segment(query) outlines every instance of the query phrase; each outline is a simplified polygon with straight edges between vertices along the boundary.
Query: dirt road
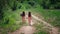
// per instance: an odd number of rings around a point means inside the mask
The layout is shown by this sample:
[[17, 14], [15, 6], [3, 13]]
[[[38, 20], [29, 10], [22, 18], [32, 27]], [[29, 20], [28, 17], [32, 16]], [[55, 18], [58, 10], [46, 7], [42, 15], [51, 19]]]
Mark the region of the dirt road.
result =
[[9, 34], [33, 34], [35, 30], [35, 28], [31, 26], [22, 26], [20, 29], [12, 33]]

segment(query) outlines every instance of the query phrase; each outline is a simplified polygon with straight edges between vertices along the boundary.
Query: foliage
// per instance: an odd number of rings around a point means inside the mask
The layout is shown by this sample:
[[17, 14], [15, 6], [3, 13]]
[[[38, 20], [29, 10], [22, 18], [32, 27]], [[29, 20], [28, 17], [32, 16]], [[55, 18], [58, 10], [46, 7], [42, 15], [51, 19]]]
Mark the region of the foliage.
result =
[[[40, 13], [44, 18], [45, 21], [50, 22], [50, 24], [54, 25], [54, 26], [57, 26], [60, 27], [60, 21], [59, 20], [60, 20], [60, 12], [58, 10], [44, 10], [44, 9], [60, 9], [60, 0], [0, 0], [0, 28], [3, 28], [3, 29], [9, 30], [10, 29], [11, 31], [14, 31], [17, 29], [23, 24], [21, 23], [21, 16], [20, 16], [20, 12], [25, 11], [25, 10], [29, 10], [32, 9], [31, 11], [36, 12], [36, 13]], [[16, 24], [16, 21], [20, 21], [19, 24]], [[35, 11], [33, 11], [34, 9]], [[51, 21], [52, 19], [53, 21]], [[11, 26], [13, 26], [11, 27]], [[54, 20], [53, 19], [54, 19]], [[40, 26], [40, 25], [39, 25]], [[39, 27], [40, 28], [40, 27]], [[3, 31], [4, 32], [4, 31]], [[6, 31], [5, 32], [6, 32]], [[40, 33], [41, 33], [41, 32]]]

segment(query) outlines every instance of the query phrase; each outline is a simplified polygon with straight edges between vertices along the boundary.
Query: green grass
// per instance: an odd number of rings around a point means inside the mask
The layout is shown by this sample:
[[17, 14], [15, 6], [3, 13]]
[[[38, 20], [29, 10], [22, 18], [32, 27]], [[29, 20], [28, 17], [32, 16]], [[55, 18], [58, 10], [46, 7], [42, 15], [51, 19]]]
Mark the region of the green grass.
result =
[[60, 18], [60, 10], [45, 10], [43, 11], [39, 11], [41, 15], [42, 13], [43, 18], [44, 16], [45, 21], [46, 21], [54, 26], [59, 27], [60, 27], [60, 20], [59, 22]]
[[[24, 23], [22, 23], [22, 20], [20, 14], [23, 10], [17, 9], [19, 10], [14, 11], [10, 10], [11, 9], [7, 10], [5, 8], [4, 12], [4, 16], [3, 19], [2, 19], [0, 24], [0, 28], [2, 28], [1, 33], [3, 34], [7, 33], [5, 34], [8, 34], [8, 32], [12, 32], [15, 31], [21, 27]], [[18, 23], [18, 21], [19, 21], [19, 22]]]
[[40, 31], [36, 33], [33, 34], [48, 34], [48, 33], [44, 31]]
[[43, 23], [39, 22], [37, 24], [36, 22], [33, 26], [36, 28], [36, 32], [33, 34], [49, 34], [48, 30], [47, 32], [48, 27], [47, 29], [43, 28], [45, 25]]

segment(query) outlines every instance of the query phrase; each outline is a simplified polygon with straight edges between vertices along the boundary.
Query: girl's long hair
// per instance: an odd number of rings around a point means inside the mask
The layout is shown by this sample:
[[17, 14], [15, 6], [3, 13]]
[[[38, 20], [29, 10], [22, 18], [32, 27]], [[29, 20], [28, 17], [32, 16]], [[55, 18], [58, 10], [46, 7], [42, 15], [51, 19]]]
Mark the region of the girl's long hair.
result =
[[23, 11], [22, 15], [23, 14], [22, 16], [25, 16], [25, 12]]
[[31, 12], [29, 12], [28, 15], [28, 17], [31, 17]]
[[23, 11], [21, 15], [22, 17], [25, 16], [25, 12]]

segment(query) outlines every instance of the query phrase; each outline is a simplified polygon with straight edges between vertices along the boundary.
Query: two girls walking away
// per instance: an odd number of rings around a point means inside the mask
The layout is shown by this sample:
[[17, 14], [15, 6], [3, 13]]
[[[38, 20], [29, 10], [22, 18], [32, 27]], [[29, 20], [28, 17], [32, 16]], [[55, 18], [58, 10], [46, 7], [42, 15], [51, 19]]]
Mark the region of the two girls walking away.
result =
[[[31, 12], [28, 12], [28, 20], [30, 26], [31, 24]], [[22, 22], [25, 22], [25, 15], [26, 17], [24, 10], [21, 15], [22, 17]]]

